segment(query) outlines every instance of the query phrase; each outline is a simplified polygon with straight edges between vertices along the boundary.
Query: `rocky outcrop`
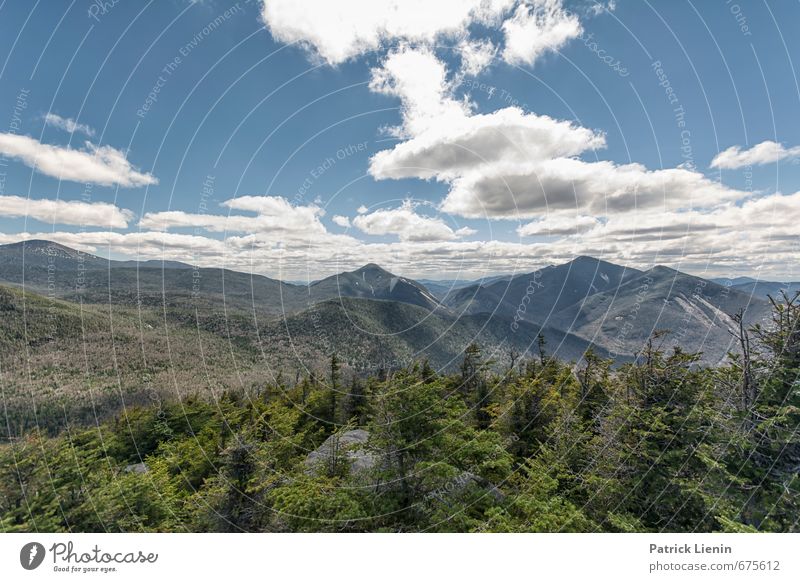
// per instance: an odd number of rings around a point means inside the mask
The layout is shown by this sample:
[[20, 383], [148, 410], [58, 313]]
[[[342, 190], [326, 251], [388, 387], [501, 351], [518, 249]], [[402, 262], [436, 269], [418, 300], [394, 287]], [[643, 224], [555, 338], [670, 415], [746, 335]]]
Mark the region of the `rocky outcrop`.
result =
[[[370, 479], [370, 472], [378, 465], [379, 457], [369, 449], [369, 432], [361, 428], [330, 436], [320, 447], [310, 453], [305, 460], [306, 470], [309, 474], [319, 473], [338, 474], [348, 472], [351, 479], [362, 482]], [[426, 498], [443, 500], [463, 493], [471, 486], [476, 486], [499, 503], [505, 499], [505, 495], [491, 482], [469, 471], [463, 471], [455, 477], [427, 493]], [[374, 481], [370, 485], [378, 487], [378, 482]]]
[[367, 447], [369, 436], [368, 430], [356, 429], [332, 435], [319, 447], [310, 453], [305, 460], [307, 471], [311, 473], [320, 471], [335, 473], [339, 471], [343, 462], [349, 466], [350, 473], [354, 475], [365, 473], [374, 468], [377, 462], [377, 457]]
[[144, 462], [139, 462], [141, 463], [130, 464], [125, 467], [124, 471], [128, 473], [143, 474], [148, 472], [148, 468]]

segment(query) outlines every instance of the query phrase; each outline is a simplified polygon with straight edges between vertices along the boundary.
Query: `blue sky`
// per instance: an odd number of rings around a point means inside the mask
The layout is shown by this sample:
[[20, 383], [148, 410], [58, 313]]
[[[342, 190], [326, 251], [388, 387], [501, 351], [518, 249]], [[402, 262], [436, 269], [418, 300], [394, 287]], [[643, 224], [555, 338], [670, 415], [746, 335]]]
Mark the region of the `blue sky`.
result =
[[800, 59], [800, 42], [790, 25], [800, 20], [800, 3], [732, 2], [500, 0], [457, 4], [380, 0], [375, 13], [356, 2], [273, 1], [39, 2], [16, 0], [0, 4], [0, 243], [41, 236], [89, 251], [121, 257], [167, 258], [252, 271], [290, 279], [320, 276], [375, 260], [400, 273], [431, 278], [471, 277], [537, 268], [584, 253], [640, 268], [660, 264], [715, 276], [759, 273], [768, 278], [796, 278], [798, 251], [795, 223], [800, 214], [800, 92], [795, 66]]

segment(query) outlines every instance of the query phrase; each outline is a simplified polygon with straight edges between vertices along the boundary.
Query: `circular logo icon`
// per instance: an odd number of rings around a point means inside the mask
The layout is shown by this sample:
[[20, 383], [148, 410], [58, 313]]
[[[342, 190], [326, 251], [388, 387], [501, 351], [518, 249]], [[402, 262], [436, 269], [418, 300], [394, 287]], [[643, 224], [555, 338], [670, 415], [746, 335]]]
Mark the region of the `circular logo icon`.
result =
[[45, 549], [43, 545], [37, 542], [30, 542], [23, 546], [20, 552], [20, 562], [23, 568], [27, 570], [33, 570], [40, 566], [45, 557]]

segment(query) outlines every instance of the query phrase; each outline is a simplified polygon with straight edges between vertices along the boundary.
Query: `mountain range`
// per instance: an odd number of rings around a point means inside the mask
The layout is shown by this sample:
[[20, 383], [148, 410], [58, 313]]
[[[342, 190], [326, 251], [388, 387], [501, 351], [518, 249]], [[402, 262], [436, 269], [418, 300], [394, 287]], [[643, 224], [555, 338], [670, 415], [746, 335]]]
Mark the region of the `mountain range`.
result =
[[46, 409], [48, 419], [91, 422], [126, 405], [232, 388], [259, 389], [266, 381], [291, 383], [309, 375], [325, 377], [332, 353], [354, 374], [400, 368], [425, 359], [440, 370], [457, 370], [469, 343], [478, 342], [491, 366], [506, 370], [512, 355], [538, 357], [540, 336], [545, 339], [544, 352], [568, 361], [580, 361], [588, 349], [619, 364], [632, 360], [656, 330], [670, 331], [659, 340], [663, 348], [702, 352], [702, 362], [714, 365], [738, 348], [732, 340], [733, 315], [741, 311], [749, 324], [767, 319], [770, 305], [760, 293], [793, 288], [789, 285], [752, 280], [712, 281], [660, 266], [643, 271], [588, 257], [519, 274], [473, 281], [415, 281], [370, 264], [303, 285], [221, 268], [197, 268], [177, 261], [113, 261], [47, 241], [34, 240], [0, 246], [0, 365], [7, 416], [17, 422], [16, 433], [40, 422]]
[[[374, 263], [304, 285], [287, 283], [264, 276], [218, 268], [197, 268], [175, 261], [112, 261], [47, 241], [33, 240], [0, 246], [0, 282], [71, 302], [162, 309], [176, 322], [195, 318], [203, 325], [220, 326], [220, 316], [232, 318], [224, 324], [240, 333], [257, 332], [259, 325], [279, 325], [289, 337], [291, 329], [303, 337], [304, 350], [316, 343], [300, 330], [325, 328], [324, 332], [335, 339], [319, 350], [330, 352], [349, 347], [346, 335], [365, 333], [373, 339], [363, 350], [385, 352], [386, 360], [398, 360], [396, 351], [419, 358], [434, 352], [436, 364], [450, 365], [465, 345], [449, 341], [456, 336], [467, 342], [477, 332], [488, 334], [489, 349], [505, 344], [528, 349], [541, 329], [547, 331], [554, 350], [567, 359], [579, 359], [586, 345], [623, 359], [633, 357], [655, 330], [670, 330], [666, 342], [680, 344], [684, 349], [703, 352], [705, 361], [716, 364], [731, 349], [731, 317], [740, 310], [751, 324], [763, 319], [769, 310], [765, 295], [796, 289], [799, 285], [759, 281], [754, 279], [708, 280], [660, 266], [643, 271], [582, 255], [562, 265], [552, 265], [523, 274], [493, 277], [474, 282], [454, 281], [417, 281], [388, 272]], [[232, 326], [231, 321], [244, 317], [248, 322]], [[440, 342], [453, 346], [442, 352]]]

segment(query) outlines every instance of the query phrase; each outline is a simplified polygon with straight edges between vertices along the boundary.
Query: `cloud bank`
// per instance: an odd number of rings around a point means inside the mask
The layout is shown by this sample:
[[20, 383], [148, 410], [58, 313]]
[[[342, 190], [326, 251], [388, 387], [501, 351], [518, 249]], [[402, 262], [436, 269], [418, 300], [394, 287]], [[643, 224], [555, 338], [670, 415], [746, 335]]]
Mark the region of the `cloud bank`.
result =
[[482, 42], [457, 42], [469, 39], [472, 26], [479, 25], [503, 31], [504, 44], [501, 54], [506, 63], [531, 64], [548, 51], [557, 50], [582, 31], [578, 18], [567, 11], [560, 0], [439, 0], [435, 2], [424, 0], [345, 0], [338, 2], [323, 0], [264, 0], [262, 4], [262, 18], [273, 37], [279, 41], [299, 44], [307, 48], [318, 59], [331, 65], [337, 65], [355, 57], [403, 42], [419, 45], [428, 45], [449, 40], [465, 60], [465, 69], [475, 72], [486, 66], [488, 57], [495, 55], [495, 48]]
[[727, 169], [736, 169], [744, 167], [774, 163], [785, 159], [800, 158], [800, 146], [788, 148], [779, 143], [767, 140], [747, 149], [742, 150], [740, 146], [733, 146], [719, 153], [712, 161], [710, 165], [712, 168]]
[[99, 202], [91, 203], [80, 201], [73, 201], [25, 198], [17, 196], [0, 196], [0, 216], [13, 217], [23, 217], [53, 224], [88, 226], [125, 229], [134, 215], [131, 211], [119, 208], [112, 204]]
[[0, 133], [0, 153], [21, 162], [40, 173], [57, 179], [108, 186], [135, 187], [157, 184], [159, 180], [150, 174], [140, 172], [129, 163], [124, 153], [110, 146], [98, 146], [86, 141], [85, 148], [81, 150], [42, 143], [32, 137], [10, 133]]

